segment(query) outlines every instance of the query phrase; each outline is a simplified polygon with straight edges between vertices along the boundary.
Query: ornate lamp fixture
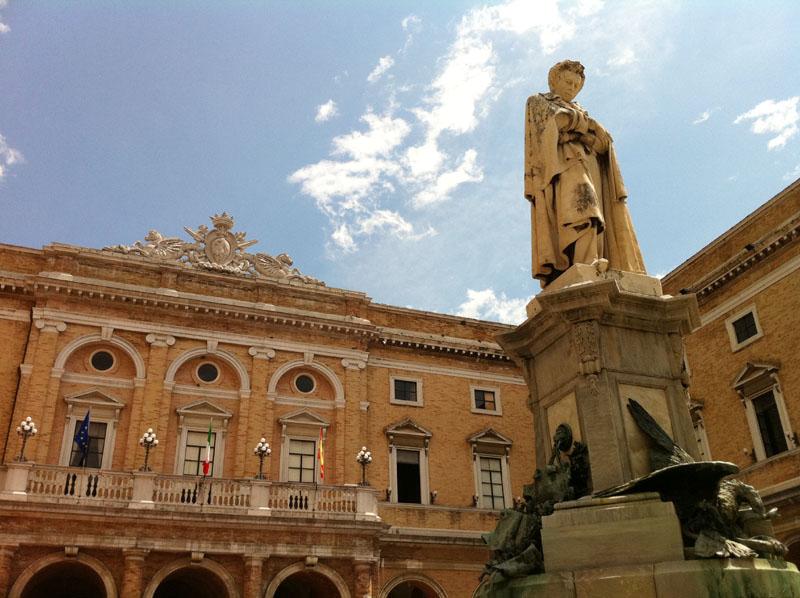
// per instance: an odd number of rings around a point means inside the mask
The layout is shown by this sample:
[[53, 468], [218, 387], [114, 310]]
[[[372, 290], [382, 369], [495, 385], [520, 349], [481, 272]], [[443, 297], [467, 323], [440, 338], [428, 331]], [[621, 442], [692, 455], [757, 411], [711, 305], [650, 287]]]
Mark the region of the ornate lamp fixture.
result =
[[359, 452], [356, 457], [357, 462], [361, 465], [362, 469], [362, 476], [361, 485], [364, 486], [368, 485], [366, 478], [366, 469], [367, 465], [371, 463], [372, 459], [371, 453], [364, 445]]
[[144, 465], [139, 469], [142, 471], [150, 471], [148, 464], [150, 450], [158, 445], [158, 440], [152, 428], [148, 428], [148, 429], [139, 440], [139, 444], [144, 448], [145, 452]]
[[16, 429], [17, 434], [22, 437], [22, 442], [19, 456], [17, 458], [18, 462], [25, 462], [24, 451], [28, 438], [36, 435], [38, 431], [31, 417], [26, 417]]
[[255, 479], [264, 480], [265, 476], [263, 472], [263, 465], [265, 457], [271, 456], [271, 449], [269, 444], [263, 436], [254, 449], [254, 453], [259, 459], [259, 471]]

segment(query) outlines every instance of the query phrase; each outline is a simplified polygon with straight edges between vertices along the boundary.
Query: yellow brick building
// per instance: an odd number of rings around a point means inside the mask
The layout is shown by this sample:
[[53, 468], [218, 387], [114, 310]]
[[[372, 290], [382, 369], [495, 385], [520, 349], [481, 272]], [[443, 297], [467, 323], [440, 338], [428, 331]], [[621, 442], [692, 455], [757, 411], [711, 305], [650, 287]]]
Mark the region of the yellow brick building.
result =
[[696, 292], [703, 325], [686, 340], [685, 348], [689, 366], [691, 405], [697, 438], [702, 454], [707, 458], [735, 462], [742, 470], [741, 478], [759, 489], [768, 506], [778, 506], [781, 515], [774, 525], [778, 537], [790, 547], [789, 560], [800, 563], [800, 456], [797, 433], [800, 428], [800, 263], [800, 180], [795, 182], [667, 275], [662, 281], [665, 293]]
[[[0, 245], [0, 328], [3, 340], [0, 379], [0, 409], [5, 423], [0, 430], [0, 596], [228, 596], [459, 597], [471, 595], [487, 553], [478, 535], [493, 528], [498, 510], [509, 505], [530, 479], [534, 461], [533, 425], [523, 378], [493, 339], [508, 326], [373, 303], [364, 293], [330, 288], [293, 268], [289, 257], [246, 252], [251, 245], [224, 213], [194, 232], [192, 242], [151, 233], [138, 244], [97, 250], [52, 243], [40, 250]], [[15, 428], [29, 416], [39, 432], [26, 441], [24, 461], [17, 461], [23, 444]], [[149, 471], [142, 470], [146, 453], [138, 441], [150, 427], [160, 441], [148, 454]], [[365, 486], [356, 456], [363, 445], [372, 452]], [[89, 412], [89, 443], [85, 452], [73, 441]], [[261, 471], [254, 449], [262, 437], [272, 446]], [[201, 474], [210, 441], [208, 478]]]

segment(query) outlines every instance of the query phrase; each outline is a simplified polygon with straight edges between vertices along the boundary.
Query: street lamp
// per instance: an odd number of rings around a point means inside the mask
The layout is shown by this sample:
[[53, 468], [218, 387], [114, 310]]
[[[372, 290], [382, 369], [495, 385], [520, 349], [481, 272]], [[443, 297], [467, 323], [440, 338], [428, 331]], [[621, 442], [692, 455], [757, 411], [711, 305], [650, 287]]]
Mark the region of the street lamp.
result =
[[271, 449], [269, 444], [266, 439], [262, 437], [254, 449], [254, 453], [259, 459], [259, 470], [258, 475], [254, 478], [261, 480], [265, 479], [265, 476], [263, 472], [263, 466], [265, 457], [268, 457], [271, 453]]
[[141, 471], [151, 471], [148, 465], [149, 453], [151, 449], [158, 445], [158, 440], [152, 428], [148, 428], [148, 429], [139, 440], [139, 444], [144, 448], [145, 452], [144, 464], [140, 470]]
[[16, 429], [17, 434], [22, 437], [22, 442], [19, 456], [17, 458], [17, 462], [25, 462], [24, 451], [28, 438], [36, 435], [38, 431], [34, 422], [33, 422], [31, 417], [26, 417]]
[[362, 477], [361, 486], [367, 486], [366, 475], [366, 466], [372, 462], [371, 451], [370, 453], [364, 445], [359, 452], [356, 457], [357, 462], [361, 465], [362, 469]]

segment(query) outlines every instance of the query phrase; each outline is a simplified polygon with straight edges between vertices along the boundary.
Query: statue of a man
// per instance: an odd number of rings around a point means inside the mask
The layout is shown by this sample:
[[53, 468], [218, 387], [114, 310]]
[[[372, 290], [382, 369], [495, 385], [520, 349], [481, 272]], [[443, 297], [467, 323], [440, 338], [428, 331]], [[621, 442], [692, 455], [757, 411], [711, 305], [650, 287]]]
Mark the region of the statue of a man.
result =
[[627, 195], [616, 158], [611, 138], [607, 131], [573, 100], [584, 85], [585, 78], [583, 65], [576, 61], [561, 61], [550, 69], [548, 79], [550, 93], [533, 95], [528, 99], [526, 110], [524, 192], [527, 199], [531, 202], [533, 277], [539, 279], [544, 287], [575, 263], [592, 264], [606, 259], [608, 268], [645, 274], [644, 265], [625, 201]]

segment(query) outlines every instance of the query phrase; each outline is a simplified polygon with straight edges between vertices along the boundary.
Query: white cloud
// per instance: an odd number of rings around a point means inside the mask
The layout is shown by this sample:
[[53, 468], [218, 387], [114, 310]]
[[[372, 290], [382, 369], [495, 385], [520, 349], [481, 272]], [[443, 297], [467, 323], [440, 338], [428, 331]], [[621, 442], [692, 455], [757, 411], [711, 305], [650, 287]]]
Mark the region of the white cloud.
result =
[[483, 171], [477, 164], [477, 152], [473, 149], [469, 149], [465, 153], [460, 164], [457, 168], [439, 174], [432, 185], [427, 186], [413, 198], [413, 205], [418, 208], [426, 205], [443, 201], [449, 198], [450, 193], [463, 183], [472, 182], [479, 182], [483, 180]]
[[393, 66], [395, 62], [391, 55], [387, 55], [380, 58], [377, 64], [367, 78], [367, 82], [373, 83], [379, 80], [383, 74]]
[[[313, 198], [330, 219], [334, 247], [353, 252], [363, 238], [384, 233], [401, 239], [417, 239], [433, 233], [419, 211], [450, 199], [463, 185], [483, 181], [483, 168], [475, 144], [460, 139], [474, 131], [487, 117], [491, 107], [508, 87], [508, 79], [519, 77], [519, 73], [498, 75], [499, 54], [494, 45], [521, 42], [526, 46], [535, 45], [539, 53], [551, 53], [564, 42], [575, 35], [578, 18], [594, 14], [603, 6], [600, 0], [581, 0], [571, 9], [560, 11], [557, 0], [508, 0], [498, 4], [468, 10], [457, 24], [453, 40], [437, 64], [438, 68], [427, 84], [414, 81], [388, 82], [386, 74], [404, 55], [413, 34], [421, 28], [421, 19], [411, 13], [400, 23], [407, 36], [406, 43], [396, 54], [381, 56], [367, 80], [388, 98], [383, 110], [367, 109], [361, 120], [365, 125], [333, 139], [330, 156], [295, 170], [288, 180], [299, 185], [302, 193]], [[417, 209], [416, 216], [405, 212], [405, 207]], [[412, 114], [413, 119], [399, 118], [399, 114]]]
[[325, 122], [338, 115], [338, 107], [334, 100], [330, 99], [325, 103], [317, 106], [317, 112], [314, 120], [319, 123], [321, 122]]
[[467, 289], [467, 300], [459, 306], [457, 314], [462, 316], [479, 319], [500, 321], [505, 323], [516, 324], [523, 322], [527, 318], [526, 311], [527, 299], [509, 299], [504, 293], [500, 293], [499, 297], [493, 289], [489, 288], [479, 291]]
[[607, 66], [614, 68], [617, 68], [630, 65], [638, 61], [635, 51], [630, 47], [624, 47], [615, 53], [607, 62]]
[[[6, 24], [1, 21], [0, 22], [0, 34], [2, 34], [6, 33], [10, 31], [10, 27]], [[0, 0], [0, 9], [1, 9], [7, 6], [7, 0]]]
[[782, 178], [787, 181], [792, 181], [797, 180], [800, 176], [800, 163], [795, 166], [792, 170], [786, 173]]
[[798, 111], [798, 104], [800, 96], [794, 96], [785, 100], [777, 101], [770, 99], [763, 101], [750, 110], [740, 115], [734, 121], [734, 125], [744, 121], [752, 121], [751, 131], [756, 134], [776, 134], [768, 143], [768, 150], [784, 147], [788, 140], [798, 133], [798, 122], [800, 118]]
[[24, 162], [24, 156], [17, 150], [9, 146], [4, 136], [0, 133], [0, 180], [4, 179], [8, 171], [8, 167]]
[[695, 125], [701, 124], [709, 120], [713, 113], [717, 111], [720, 108], [711, 108], [702, 112], [697, 118], [692, 121], [692, 124]]

